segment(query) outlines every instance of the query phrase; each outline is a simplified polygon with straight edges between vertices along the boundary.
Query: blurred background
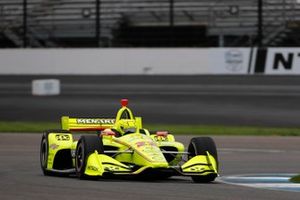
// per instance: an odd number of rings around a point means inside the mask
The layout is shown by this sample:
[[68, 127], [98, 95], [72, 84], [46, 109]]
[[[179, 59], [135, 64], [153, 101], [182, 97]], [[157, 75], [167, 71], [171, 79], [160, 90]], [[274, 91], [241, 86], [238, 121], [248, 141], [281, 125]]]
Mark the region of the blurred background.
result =
[[[221, 125], [298, 127], [300, 115], [300, 86], [300, 0], [294, 0], [0, 0], [0, 121], [58, 121], [62, 115], [90, 117], [105, 116], [113, 116], [119, 105], [119, 98], [130, 97], [130, 104], [137, 114], [145, 117], [145, 122], [156, 123], [185, 124], [208, 124]], [[58, 94], [33, 95], [32, 80], [54, 79], [58, 85]], [[43, 88], [50, 91], [53, 85], [46, 83]]]
[[295, 0], [0, 0], [0, 48], [11, 48], [30, 47], [34, 48], [67, 47], [249, 47], [254, 45], [275, 47], [279, 46], [298, 47], [300, 43], [300, 0]]

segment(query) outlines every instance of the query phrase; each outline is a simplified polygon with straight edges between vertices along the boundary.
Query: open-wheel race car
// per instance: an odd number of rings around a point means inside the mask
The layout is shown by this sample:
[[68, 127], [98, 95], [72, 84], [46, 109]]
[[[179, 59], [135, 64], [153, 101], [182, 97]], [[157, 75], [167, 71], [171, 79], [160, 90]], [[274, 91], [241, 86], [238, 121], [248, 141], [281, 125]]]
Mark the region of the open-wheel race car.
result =
[[[134, 116], [131, 110], [127, 107], [128, 99], [122, 99], [121, 102], [122, 107], [118, 111], [115, 119], [107, 118], [72, 118], [65, 116], [62, 117], [62, 130], [50, 130], [45, 132], [42, 137], [40, 149], [40, 161], [42, 170], [45, 175], [63, 176], [72, 174], [76, 174], [80, 179], [93, 179], [101, 177], [117, 177], [128, 176], [165, 178], [178, 175], [183, 176], [190, 176], [194, 182], [213, 182], [218, 175], [218, 161], [217, 150], [214, 141], [209, 137], [198, 137], [192, 138], [187, 148], [181, 143], [175, 140], [174, 136], [166, 131], [161, 131], [151, 132], [142, 127], [142, 118]], [[84, 133], [86, 134], [79, 136], [73, 133]], [[77, 136], [79, 140], [73, 139]]]

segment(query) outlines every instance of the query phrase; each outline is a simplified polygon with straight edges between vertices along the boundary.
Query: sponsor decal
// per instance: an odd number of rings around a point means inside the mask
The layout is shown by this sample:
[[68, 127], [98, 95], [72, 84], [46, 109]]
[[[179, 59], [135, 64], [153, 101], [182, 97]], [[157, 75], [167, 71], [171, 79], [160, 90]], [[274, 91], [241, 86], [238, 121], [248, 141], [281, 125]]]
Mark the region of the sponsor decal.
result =
[[226, 68], [230, 71], [234, 72], [238, 72], [242, 70], [243, 68], [243, 53], [241, 51], [237, 50], [230, 50], [226, 52], [225, 53], [225, 58]]
[[115, 122], [115, 120], [113, 119], [85, 119], [79, 118], [78, 120], [77, 118], [77, 123], [80, 124], [114, 124]]
[[156, 144], [154, 142], [150, 141], [145, 141], [147, 142], [143, 141], [138, 141], [140, 142], [136, 142], [136, 145], [139, 149], [139, 147], [146, 146], [146, 145], [149, 146], [156, 146]]
[[[199, 166], [196, 166], [189, 168], [189, 170], [196, 172], [201, 172], [205, 170], [205, 168]], [[188, 170], [188, 169], [184, 169], [187, 170]]]
[[136, 144], [139, 149], [141, 146], [145, 146], [145, 142], [137, 142]]
[[68, 135], [58, 135], [58, 133], [55, 137], [57, 141], [69, 141], [70, 140], [70, 136]]
[[55, 144], [51, 144], [50, 147], [53, 151], [54, 150], [58, 149], [59, 145]]
[[87, 169], [90, 170], [94, 171], [98, 171], [98, 168], [94, 166], [88, 166]]
[[154, 136], [155, 140], [158, 141], [168, 141], [168, 138], [164, 136]]
[[104, 168], [106, 171], [118, 171], [123, 170], [119, 167], [115, 166], [108, 166]]
[[71, 150], [71, 154], [72, 158], [75, 158], [76, 156], [76, 150]]

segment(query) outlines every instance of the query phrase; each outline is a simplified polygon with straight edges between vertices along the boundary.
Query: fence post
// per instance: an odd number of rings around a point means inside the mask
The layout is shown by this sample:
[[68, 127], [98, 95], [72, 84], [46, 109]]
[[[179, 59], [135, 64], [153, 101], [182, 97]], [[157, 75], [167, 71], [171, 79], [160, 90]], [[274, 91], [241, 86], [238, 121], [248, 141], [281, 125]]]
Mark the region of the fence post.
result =
[[101, 2], [100, 1], [102, 0], [96, 0], [96, 22], [95, 26], [96, 32], [96, 43], [97, 47], [100, 47], [101, 46], [100, 41], [101, 34], [100, 31], [101, 27], [100, 18], [100, 6]]
[[26, 43], [28, 42], [27, 39], [27, 0], [23, 0], [23, 47], [26, 48], [28, 44]]
[[263, 46], [263, 36], [264, 38], [263, 33], [263, 4], [262, 0], [258, 0], [258, 27], [257, 31], [258, 29], [257, 35], [258, 39], [257, 37], [258, 41], [258, 46], [261, 47]]
[[173, 27], [174, 25], [174, 0], [170, 0], [169, 3], [169, 19], [170, 27]]

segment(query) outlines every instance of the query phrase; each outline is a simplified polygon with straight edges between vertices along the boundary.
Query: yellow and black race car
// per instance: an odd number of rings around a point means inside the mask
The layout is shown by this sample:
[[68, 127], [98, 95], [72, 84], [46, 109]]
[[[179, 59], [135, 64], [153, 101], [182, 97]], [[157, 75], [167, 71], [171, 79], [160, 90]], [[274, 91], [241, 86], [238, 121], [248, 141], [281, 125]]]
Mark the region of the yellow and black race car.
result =
[[[45, 175], [55, 175], [55, 176], [75, 174], [82, 179], [92, 179], [102, 177], [128, 176], [166, 178], [174, 175], [190, 176], [194, 182], [213, 182], [218, 175], [218, 161], [217, 150], [214, 141], [208, 137], [198, 137], [192, 138], [189, 145], [186, 149], [182, 143], [175, 141], [174, 136], [166, 131], [158, 131], [152, 134], [142, 126], [142, 118], [134, 116], [131, 110], [127, 107], [128, 99], [122, 99], [120, 108], [115, 119], [105, 118], [72, 118], [65, 116], [62, 117], [62, 130], [50, 130], [45, 132], [42, 137], [40, 149], [40, 161], [42, 170]], [[89, 133], [81, 136], [78, 140], [73, 139], [79, 135], [73, 133], [83, 133], [81, 132]]]

